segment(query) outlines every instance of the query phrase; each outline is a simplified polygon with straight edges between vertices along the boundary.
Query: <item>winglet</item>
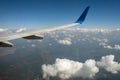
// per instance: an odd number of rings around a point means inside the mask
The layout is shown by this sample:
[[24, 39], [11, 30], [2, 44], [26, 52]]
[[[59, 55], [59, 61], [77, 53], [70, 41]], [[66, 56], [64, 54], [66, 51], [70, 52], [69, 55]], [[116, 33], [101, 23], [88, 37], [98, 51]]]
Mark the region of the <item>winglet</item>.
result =
[[86, 8], [83, 12], [81, 16], [79, 18], [75, 23], [79, 23], [82, 24], [85, 19], [87, 14], [90, 7], [89, 6], [87, 7]]

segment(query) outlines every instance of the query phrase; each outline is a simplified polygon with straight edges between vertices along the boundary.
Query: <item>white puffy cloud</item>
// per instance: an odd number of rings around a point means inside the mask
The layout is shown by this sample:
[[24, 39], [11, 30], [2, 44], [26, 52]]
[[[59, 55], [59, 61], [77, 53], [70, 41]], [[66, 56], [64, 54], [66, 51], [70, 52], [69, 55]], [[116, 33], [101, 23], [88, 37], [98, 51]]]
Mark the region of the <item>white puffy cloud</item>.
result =
[[92, 78], [96, 75], [95, 74], [99, 72], [99, 70], [97, 66], [96, 65], [96, 61], [91, 59], [88, 60], [84, 63], [82, 63], [80, 62], [67, 59], [61, 59], [57, 58], [54, 64], [50, 65], [49, 63], [48, 65], [44, 64], [42, 66], [43, 74], [43, 78], [49, 79], [50, 76], [53, 77], [57, 76], [62, 79], [68, 79], [72, 77], [79, 77], [88, 78]]
[[79, 76], [85, 78], [92, 78], [96, 75], [95, 74], [99, 72], [99, 69], [96, 65], [96, 61], [92, 59], [88, 59], [90, 60], [86, 60], [85, 64], [84, 62], [82, 67], [78, 72], [77, 74], [78, 78]]
[[97, 62], [97, 65], [102, 68], [108, 71], [109, 72], [114, 73], [118, 73], [119, 70], [120, 72], [120, 63], [119, 63], [115, 61], [114, 60], [114, 55], [109, 55], [107, 56], [103, 56], [100, 61]]
[[65, 38], [67, 39], [59, 40], [58, 41], [59, 44], [67, 45], [71, 45], [72, 43], [71, 39], [69, 38]]
[[17, 32], [23, 32], [27, 30], [26, 28], [21, 28], [17, 30], [15, 31]]
[[105, 44], [107, 45], [103, 45], [103, 47], [109, 49], [113, 49], [113, 47], [109, 45]]
[[116, 45], [112, 46], [106, 43], [102, 43], [98, 44], [101, 45], [105, 48], [109, 49], [120, 50], [120, 45], [114, 44]]
[[31, 44], [31, 47], [36, 47], [36, 45], [35, 44]]
[[85, 61], [85, 63], [80, 62], [67, 59], [61, 59], [57, 58], [54, 64], [46, 64], [48, 65], [44, 64], [42, 65], [43, 77], [45, 79], [49, 79], [49, 77], [58, 77], [62, 79], [68, 79], [74, 77], [90, 78], [94, 78], [95, 75], [99, 72], [99, 68], [103, 69], [114, 74], [119, 72], [120, 70], [120, 63], [119, 63], [115, 61], [114, 60], [114, 55], [106, 55], [108, 56], [104, 56], [99, 60], [101, 61], [96, 61], [92, 59], [89, 59]]
[[100, 39], [102, 38], [93, 37], [92, 39], [98, 42], [103, 43], [107, 43], [108, 41], [108, 39], [106, 38]]
[[120, 50], [120, 45], [114, 45], [114, 47], [113, 48], [117, 50]]
[[9, 29], [6, 29], [0, 28], [0, 32], [4, 32], [8, 30]]

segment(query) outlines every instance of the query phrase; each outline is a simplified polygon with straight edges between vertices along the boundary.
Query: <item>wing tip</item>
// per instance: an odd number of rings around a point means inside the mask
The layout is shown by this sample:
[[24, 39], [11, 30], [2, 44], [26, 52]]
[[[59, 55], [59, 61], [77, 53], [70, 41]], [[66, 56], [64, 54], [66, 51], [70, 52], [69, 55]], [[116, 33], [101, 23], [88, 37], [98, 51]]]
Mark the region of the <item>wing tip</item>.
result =
[[84, 21], [86, 17], [89, 10], [90, 6], [87, 6], [86, 8], [78, 19], [75, 23], [77, 23], [82, 24]]

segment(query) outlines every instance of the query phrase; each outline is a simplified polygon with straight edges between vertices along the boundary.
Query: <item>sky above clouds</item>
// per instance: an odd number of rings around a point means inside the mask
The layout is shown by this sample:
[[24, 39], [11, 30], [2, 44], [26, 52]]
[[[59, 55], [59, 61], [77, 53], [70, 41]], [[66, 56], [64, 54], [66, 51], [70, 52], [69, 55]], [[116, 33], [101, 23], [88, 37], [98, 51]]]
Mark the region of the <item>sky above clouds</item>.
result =
[[119, 24], [120, 19], [120, 15], [119, 17], [120, 11], [120, 0], [68, 0], [70, 1], [66, 0], [0, 0], [0, 28], [8, 28], [13, 29], [26, 27], [27, 28], [39, 28], [43, 27], [54, 26], [58, 25], [67, 24], [75, 21], [81, 14], [84, 9], [88, 6], [90, 6], [91, 7], [89, 12], [85, 21], [81, 26], [90, 27], [103, 27], [101, 28], [108, 27], [120, 27], [120, 22]]

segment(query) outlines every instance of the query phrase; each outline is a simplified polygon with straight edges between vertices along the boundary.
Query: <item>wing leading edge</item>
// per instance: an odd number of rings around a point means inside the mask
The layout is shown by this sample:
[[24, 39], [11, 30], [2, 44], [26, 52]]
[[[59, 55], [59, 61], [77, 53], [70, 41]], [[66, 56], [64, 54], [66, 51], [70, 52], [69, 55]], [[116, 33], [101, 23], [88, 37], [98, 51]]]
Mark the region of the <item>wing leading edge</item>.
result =
[[43, 33], [56, 30], [62, 29], [74, 26], [76, 26], [83, 23], [87, 15], [88, 11], [90, 7], [89, 6], [87, 7], [86, 8], [76, 22], [69, 24], [60, 26], [52, 27], [47, 28], [33, 31], [29, 31], [18, 33], [13, 34], [11, 35], [0, 37], [0, 47], [11, 47], [14, 45], [11, 43], [7, 41], [17, 39], [19, 38], [32, 39], [43, 39], [43, 37], [38, 36], [35, 34], [42, 33]]

